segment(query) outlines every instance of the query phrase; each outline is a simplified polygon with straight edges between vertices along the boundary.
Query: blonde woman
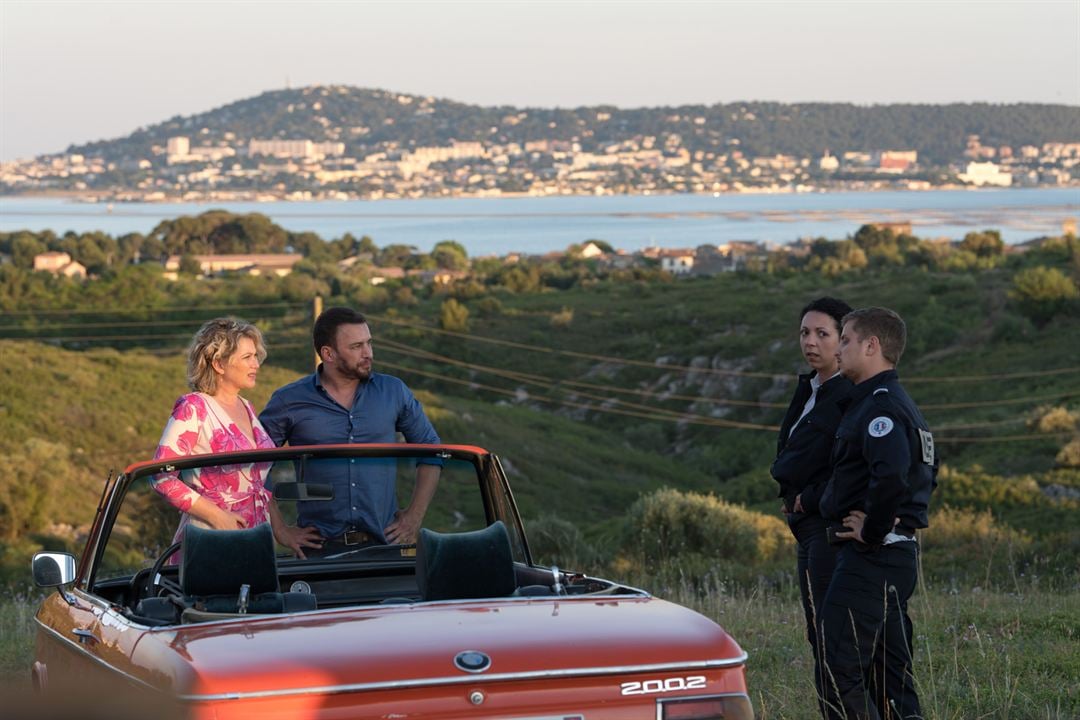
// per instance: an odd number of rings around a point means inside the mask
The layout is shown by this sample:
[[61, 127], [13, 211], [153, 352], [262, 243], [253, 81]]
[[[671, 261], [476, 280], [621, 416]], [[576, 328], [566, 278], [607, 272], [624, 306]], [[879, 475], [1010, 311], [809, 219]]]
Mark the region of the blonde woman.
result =
[[[188, 350], [187, 379], [192, 391], [177, 399], [153, 459], [165, 459], [200, 454], [218, 453], [275, 447], [250, 404], [239, 393], [254, 387], [260, 366], [266, 355], [262, 334], [254, 325], [235, 318], [218, 318], [206, 322], [196, 334]], [[180, 473], [161, 474], [154, 481], [154, 488], [183, 514], [176, 536], [180, 538], [186, 525], [192, 521], [214, 529], [233, 529], [251, 527], [270, 520], [272, 496], [265, 486], [265, 474], [270, 469], [268, 464], [238, 464], [200, 468]]]

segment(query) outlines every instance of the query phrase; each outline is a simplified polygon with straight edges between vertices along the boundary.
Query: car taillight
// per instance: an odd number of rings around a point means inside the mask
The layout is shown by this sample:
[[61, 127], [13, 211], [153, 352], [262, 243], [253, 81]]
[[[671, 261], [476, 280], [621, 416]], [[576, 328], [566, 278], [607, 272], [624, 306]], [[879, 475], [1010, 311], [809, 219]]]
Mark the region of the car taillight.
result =
[[658, 701], [659, 709], [658, 716], [659, 720], [753, 720], [754, 716], [751, 704], [748, 697], [744, 695], [724, 695], [695, 698], [667, 699]]

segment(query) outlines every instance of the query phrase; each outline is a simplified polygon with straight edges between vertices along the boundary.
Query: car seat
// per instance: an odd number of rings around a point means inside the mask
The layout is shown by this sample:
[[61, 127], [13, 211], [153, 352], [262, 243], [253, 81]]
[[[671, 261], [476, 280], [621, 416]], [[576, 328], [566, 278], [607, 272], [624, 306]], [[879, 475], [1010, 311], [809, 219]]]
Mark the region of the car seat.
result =
[[423, 600], [443, 600], [500, 597], [510, 596], [516, 588], [515, 572], [508, 533], [502, 521], [497, 521], [484, 529], [458, 533], [440, 533], [424, 528], [420, 530], [416, 556], [417, 583]]
[[190, 524], [185, 527], [183, 539], [183, 554], [179, 574], [179, 581], [187, 607], [182, 616], [185, 622], [202, 621], [237, 614], [269, 614], [316, 609], [315, 595], [303, 593], [280, 593], [274, 540], [270, 524], [263, 523], [254, 527], [236, 530], [213, 530]]

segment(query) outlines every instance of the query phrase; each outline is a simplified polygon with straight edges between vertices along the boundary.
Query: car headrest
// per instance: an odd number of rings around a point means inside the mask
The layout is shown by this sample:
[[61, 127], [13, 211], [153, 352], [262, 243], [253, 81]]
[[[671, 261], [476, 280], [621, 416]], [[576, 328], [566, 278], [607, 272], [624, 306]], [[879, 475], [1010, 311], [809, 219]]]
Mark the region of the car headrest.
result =
[[251, 528], [232, 530], [214, 530], [190, 524], [186, 526], [183, 537], [182, 558], [179, 577], [183, 593], [190, 596], [235, 595], [243, 584], [249, 584], [251, 594], [278, 591], [278, 580], [274, 540], [269, 522]]
[[509, 538], [505, 525], [499, 520], [484, 529], [459, 533], [438, 533], [425, 528], [421, 529], [417, 545], [416, 562], [417, 581], [423, 600], [467, 599], [509, 596], [517, 588]]

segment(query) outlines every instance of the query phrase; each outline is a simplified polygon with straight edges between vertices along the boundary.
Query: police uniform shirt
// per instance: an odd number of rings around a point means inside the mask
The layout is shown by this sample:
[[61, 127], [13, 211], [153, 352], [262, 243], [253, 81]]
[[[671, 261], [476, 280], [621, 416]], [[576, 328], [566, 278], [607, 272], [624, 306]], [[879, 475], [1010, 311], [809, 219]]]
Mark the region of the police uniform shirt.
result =
[[[872, 545], [909, 538], [914, 529], [926, 527], [929, 497], [934, 485], [937, 464], [931, 435], [922, 414], [900, 384], [895, 370], [887, 370], [857, 385], [847, 400], [846, 412], [837, 431], [834, 452], [834, 471], [820, 503], [822, 516], [838, 522], [854, 509], [866, 512], [862, 534], [865, 542]], [[897, 517], [901, 522], [895, 533], [893, 522]]]
[[[811, 393], [809, 398], [806, 402], [800, 415], [792, 425], [788, 435], [791, 436], [800, 422], [806, 417], [815, 406], [819, 390], [823, 383], [820, 379], [820, 375], [816, 373], [810, 378], [809, 382]], [[839, 371], [828, 379], [832, 379], [841, 374]]]
[[801, 503], [806, 514], [819, 515], [818, 503], [832, 472], [832, 457], [835, 434], [843, 414], [837, 400], [846, 396], [853, 386], [850, 380], [839, 374], [827, 379], [814, 389], [815, 372], [799, 375], [799, 383], [781, 425], [777, 440], [777, 454], [769, 472], [780, 486], [778, 496], [783, 498], [787, 508], [794, 509], [796, 496], [801, 495]]

